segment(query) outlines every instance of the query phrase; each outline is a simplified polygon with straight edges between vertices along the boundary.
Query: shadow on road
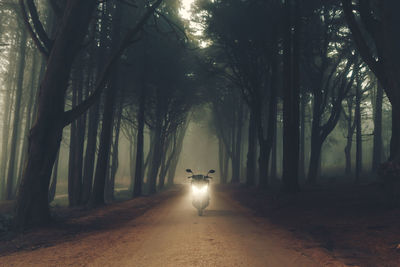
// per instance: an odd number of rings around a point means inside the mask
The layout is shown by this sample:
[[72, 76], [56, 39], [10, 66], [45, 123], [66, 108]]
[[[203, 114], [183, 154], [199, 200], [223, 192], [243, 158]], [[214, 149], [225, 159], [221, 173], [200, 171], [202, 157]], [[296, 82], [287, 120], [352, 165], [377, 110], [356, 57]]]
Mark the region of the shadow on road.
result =
[[206, 217], [234, 217], [239, 215], [237, 211], [227, 210], [205, 210], [203, 216]]

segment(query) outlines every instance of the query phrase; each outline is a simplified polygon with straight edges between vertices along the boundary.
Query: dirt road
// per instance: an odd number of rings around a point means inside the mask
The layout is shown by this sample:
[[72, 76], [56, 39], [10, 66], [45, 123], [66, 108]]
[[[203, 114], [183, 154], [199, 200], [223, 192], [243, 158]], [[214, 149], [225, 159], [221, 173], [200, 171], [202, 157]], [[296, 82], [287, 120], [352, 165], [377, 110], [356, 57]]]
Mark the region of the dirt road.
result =
[[254, 217], [250, 211], [231, 200], [222, 192], [212, 192], [211, 203], [202, 217], [198, 216], [196, 211], [191, 205], [189, 189], [185, 186], [178, 194], [148, 211], [141, 216], [117, 228], [80, 235], [69, 241], [31, 251], [22, 251], [0, 257], [0, 266], [278, 266], [343, 266], [322, 251], [315, 251], [311, 253], [301, 249], [301, 244], [292, 237], [290, 233], [270, 224], [264, 219]]

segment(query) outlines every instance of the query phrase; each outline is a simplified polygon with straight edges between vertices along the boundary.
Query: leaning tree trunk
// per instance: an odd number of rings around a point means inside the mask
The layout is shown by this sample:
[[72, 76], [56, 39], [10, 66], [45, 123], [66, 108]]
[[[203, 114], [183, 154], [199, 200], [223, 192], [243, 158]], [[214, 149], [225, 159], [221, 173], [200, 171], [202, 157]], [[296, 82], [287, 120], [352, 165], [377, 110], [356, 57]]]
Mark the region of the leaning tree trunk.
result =
[[80, 49], [87, 30], [92, 13], [97, 3], [95, 0], [88, 0], [83, 2], [78, 0], [69, 0], [65, 8], [61, 26], [58, 31], [57, 37], [53, 43], [47, 65], [47, 69], [40, 88], [40, 92], [38, 96], [38, 104], [37, 119], [30, 133], [29, 139], [28, 154], [26, 166], [18, 193], [16, 213], [16, 226], [21, 229], [31, 224], [42, 224], [50, 220], [50, 215], [48, 201], [48, 192], [51, 173], [54, 162], [61, 143], [63, 129], [66, 123], [64, 119], [64, 111], [65, 93], [67, 89], [71, 68], [76, 54]]

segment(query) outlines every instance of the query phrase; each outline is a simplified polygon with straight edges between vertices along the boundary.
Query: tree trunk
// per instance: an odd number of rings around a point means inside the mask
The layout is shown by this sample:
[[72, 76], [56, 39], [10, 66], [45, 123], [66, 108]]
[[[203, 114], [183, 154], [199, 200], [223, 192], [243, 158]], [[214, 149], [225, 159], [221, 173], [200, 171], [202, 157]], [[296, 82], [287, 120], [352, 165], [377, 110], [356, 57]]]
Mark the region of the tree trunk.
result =
[[48, 199], [49, 203], [53, 201], [55, 197], [56, 192], [56, 188], [58, 175], [58, 169], [60, 153], [58, 153], [57, 156], [54, 166], [53, 171], [53, 175], [50, 186], [49, 190], [49, 194]]
[[[79, 201], [78, 192], [75, 191], [75, 169], [74, 171], [76, 161], [77, 153], [77, 131], [78, 123], [79, 122], [75, 121], [71, 123], [70, 132], [69, 156], [68, 165], [68, 194], [69, 206], [72, 207], [77, 206]], [[76, 107], [77, 103], [77, 92], [78, 88], [76, 75], [75, 75], [72, 85], [72, 108]], [[75, 74], [81, 70], [74, 70]]]
[[[299, 50], [300, 18], [298, 14], [294, 14], [297, 10], [299, 8], [297, 0], [295, 0], [293, 5], [290, 0], [285, 0], [286, 20], [284, 42], [284, 84], [283, 123], [283, 167], [282, 180], [283, 184], [282, 191], [293, 193], [299, 190], [298, 181], [299, 147]], [[294, 28], [294, 34], [292, 34], [292, 28]]]
[[129, 191], [132, 192], [132, 196], [133, 194], [133, 192], [135, 180], [135, 167], [136, 159], [137, 139], [137, 132], [133, 132], [136, 130], [132, 129], [131, 129], [133, 133], [130, 137], [129, 142], [129, 164], [130, 176], [130, 180]]
[[299, 171], [299, 176], [303, 181], [306, 177], [305, 164], [305, 124], [306, 115], [307, 101], [306, 92], [303, 92], [301, 96], [301, 100], [300, 129], [300, 150]]
[[142, 83], [142, 85], [140, 96], [140, 101], [137, 121], [138, 121], [137, 141], [136, 156], [135, 173], [135, 177], [133, 191], [133, 196], [136, 197], [142, 195], [142, 187], [144, 168], [143, 160], [144, 158], [144, 129], [145, 117], [146, 95], [146, 89]]
[[270, 175], [272, 179], [276, 179], [278, 177], [277, 174], [277, 155], [278, 139], [277, 132], [278, 122], [276, 117], [274, 124], [275, 123], [274, 129], [275, 129], [274, 135], [274, 139], [273, 144], [271, 158], [271, 170]]
[[[9, 60], [10, 64], [7, 75], [6, 81], [5, 83], [7, 87], [6, 94], [4, 102], [4, 114], [2, 126], [1, 160], [0, 165], [0, 195], [1, 199], [6, 199], [6, 190], [7, 166], [9, 151], [9, 139], [11, 118], [13, 106], [13, 97], [15, 94], [15, 86], [17, 67], [16, 61], [12, 59], [17, 58], [17, 50], [12, 50], [10, 53]], [[14, 40], [12, 44], [17, 47], [18, 40]]]
[[29, 90], [28, 103], [26, 109], [26, 118], [24, 130], [23, 141], [22, 149], [21, 150], [20, 165], [17, 177], [18, 179], [17, 184], [17, 188], [19, 185], [21, 176], [24, 168], [25, 158], [27, 151], [28, 139], [29, 131], [31, 127], [33, 116], [32, 117], [36, 89], [37, 83], [37, 76], [40, 76], [40, 72], [35, 69], [38, 67], [37, 61], [39, 54], [35, 51], [33, 55], [32, 64], [30, 86]]
[[174, 179], [181, 152], [182, 151], [184, 138], [187, 130], [188, 125], [188, 121], [186, 120], [185, 119], [185, 123], [179, 130], [177, 138], [176, 151], [172, 160], [170, 167], [168, 171], [168, 185], [170, 186], [174, 183]]
[[[351, 31], [355, 43], [363, 59], [375, 75], [383, 87], [392, 105], [392, 135], [390, 145], [390, 152], [389, 161], [395, 161], [400, 162], [400, 81], [399, 77], [400, 69], [398, 62], [398, 38], [397, 38], [399, 18], [395, 12], [398, 10], [398, 1], [384, 1], [381, 5], [377, 5], [378, 11], [381, 15], [380, 24], [371, 23], [367, 24], [364, 23], [365, 29], [361, 29], [355, 17], [353, 10], [353, 2], [349, 0], [342, 0], [342, 5], [347, 23]], [[377, 55], [380, 57], [376, 59], [372, 53], [369, 44], [372, 40], [377, 51]], [[368, 9], [364, 10], [364, 15], [369, 18], [374, 22], [371, 13]], [[362, 32], [369, 32], [371, 38], [367, 41]], [[360, 0], [356, 7], [366, 2]]]
[[383, 93], [383, 89], [379, 83], [378, 81], [377, 86], [377, 90], [375, 103], [374, 108], [375, 108], [374, 117], [374, 126], [373, 147], [372, 171], [372, 172], [376, 172], [382, 160], [382, 111]]
[[[154, 136], [154, 132], [152, 131], [150, 131], [150, 145], [149, 150], [146, 156], [146, 159], [143, 165], [143, 171], [142, 173], [143, 177], [147, 175], [147, 179], [149, 174], [149, 169], [150, 161], [151, 161], [154, 149], [153, 141], [155, 137]], [[148, 178], [147, 180], [147, 188], [148, 186]]]
[[233, 151], [232, 156], [232, 176], [231, 183], [238, 183], [240, 182], [240, 178], [241, 156], [242, 137], [243, 113], [244, 115], [243, 108], [243, 104], [241, 100], [239, 103], [239, 109], [237, 114], [236, 131], [234, 140], [236, 141], [232, 148]]
[[[91, 198], [96, 155], [100, 114], [100, 100], [89, 109], [88, 122], [88, 131], [85, 155], [84, 162], [84, 166], [82, 178], [82, 193], [81, 200], [82, 204], [88, 204]], [[99, 42], [92, 51], [96, 51], [95, 55], [98, 60], [96, 63], [94, 58], [89, 61], [91, 66], [87, 69], [92, 72], [88, 81], [88, 89], [90, 84], [93, 83], [97, 74], [101, 74], [101, 66], [105, 64], [105, 55], [110, 55], [109, 46], [109, 25], [111, 21], [107, 18], [110, 14], [109, 10], [111, 5], [109, 1], [100, 8], [96, 13], [100, 18], [101, 27], [98, 28]], [[93, 67], [97, 65], [97, 68]]]
[[[159, 182], [159, 189], [163, 189], [165, 185], [165, 179], [170, 166], [176, 152], [177, 146], [177, 132], [175, 132], [169, 139], [167, 142], [166, 147], [164, 154], [160, 171]], [[170, 154], [168, 156], [168, 150], [170, 150]], [[170, 140], [173, 139], [173, 142]]]
[[249, 127], [248, 132], [248, 150], [247, 154], [246, 173], [246, 183], [248, 186], [252, 186], [255, 184], [256, 158], [256, 150], [257, 134], [255, 122], [255, 119], [252, 111], [250, 111]]
[[[97, 206], [105, 204], [105, 187], [107, 175], [109, 168], [110, 151], [112, 138], [113, 124], [115, 102], [117, 93], [117, 88], [110, 86], [107, 89], [107, 93], [105, 97], [105, 102], [103, 114], [102, 127], [100, 139], [99, 149], [94, 180], [93, 190], [90, 202], [91, 206]], [[115, 73], [114, 78], [115, 80]]]
[[317, 183], [319, 164], [322, 145], [320, 136], [321, 126], [320, 127], [321, 119], [321, 115], [322, 95], [318, 89], [313, 91], [313, 112], [312, 116], [311, 135], [311, 141], [310, 160], [309, 165], [307, 182], [310, 184], [315, 184]]
[[110, 175], [108, 191], [108, 198], [109, 202], [114, 200], [115, 178], [118, 169], [119, 163], [119, 139], [121, 123], [122, 115], [122, 103], [121, 103], [118, 111], [117, 118], [117, 122], [115, 128], [115, 133], [114, 142], [112, 148], [112, 155]]
[[219, 138], [219, 156], [220, 174], [220, 183], [222, 184], [226, 184], [227, 182], [227, 178], [226, 162], [225, 158], [227, 158], [227, 155], [225, 146], [223, 142], [222, 138]]
[[355, 123], [353, 123], [353, 98], [351, 98], [347, 100], [348, 109], [347, 128], [346, 145], [344, 150], [345, 156], [345, 163], [346, 161], [345, 168], [345, 174], [347, 175], [351, 175], [352, 169], [351, 149], [352, 149], [353, 136], [355, 128]]
[[25, 63], [25, 55], [27, 44], [27, 34], [25, 30], [21, 31], [20, 44], [20, 48], [18, 57], [18, 61], [17, 88], [15, 94], [14, 113], [14, 117], [10, 145], [10, 152], [8, 156], [9, 161], [8, 162], [7, 186], [6, 191], [6, 199], [10, 200], [15, 198], [14, 192], [15, 172], [16, 168], [15, 164], [17, 159], [17, 145], [18, 139], [17, 139], [20, 128], [21, 103], [22, 97], [24, 75]]
[[223, 160], [223, 142], [220, 137], [219, 139], [218, 137], [218, 147], [219, 145], [218, 153], [219, 167], [220, 179], [220, 183], [223, 184], [224, 182], [224, 178], [223, 180], [224, 174], [224, 172], [223, 167], [224, 169]]
[[[86, 127], [86, 115], [83, 115], [76, 121], [71, 124], [71, 130], [70, 153], [70, 161], [68, 189], [69, 197], [69, 205], [73, 207], [82, 204], [82, 179], [83, 163], [84, 143]], [[73, 84], [73, 106], [81, 103], [83, 99], [83, 76], [82, 72], [83, 70], [80, 65], [76, 70], [75, 81]]]
[[157, 179], [161, 163], [163, 152], [163, 145], [164, 147], [163, 139], [161, 131], [162, 131], [160, 123], [158, 123], [158, 124], [155, 128], [154, 137], [152, 147], [153, 145], [153, 152], [152, 150], [151, 160], [149, 168], [148, 180], [149, 186], [149, 194], [153, 194], [156, 193], [157, 189]]
[[[277, 81], [278, 67], [278, 62], [277, 58], [278, 52], [278, 45], [276, 42], [272, 58], [272, 63], [271, 84], [269, 100], [268, 114], [267, 135], [265, 141], [263, 130], [259, 127], [259, 138], [262, 143], [260, 146], [260, 160], [259, 164], [260, 172], [260, 187], [264, 189], [268, 187], [269, 182], [268, 175], [269, 171], [268, 169], [270, 162], [271, 151], [273, 146], [274, 141], [274, 137], [276, 130], [277, 104], [277, 97], [278, 85]], [[276, 39], [275, 34], [273, 39]]]
[[399, 99], [399, 103], [394, 105], [392, 103], [392, 133], [390, 145], [390, 155], [389, 160], [394, 161], [400, 162], [400, 97]]
[[321, 157], [322, 143], [319, 139], [313, 140], [312, 139], [310, 160], [308, 174], [308, 183], [312, 184], [316, 184], [317, 183], [317, 179], [320, 169], [321, 161]]
[[224, 146], [223, 153], [223, 170], [224, 174], [223, 178], [223, 182], [225, 185], [228, 181], [229, 171], [229, 158], [230, 160], [229, 154], [227, 150], [226, 146]]
[[258, 162], [259, 168], [259, 187], [265, 190], [268, 186], [268, 166], [269, 152], [266, 140], [259, 140], [260, 143], [259, 148], [259, 158]]
[[99, 113], [100, 103], [96, 103], [89, 111], [88, 134], [84, 164], [84, 169], [82, 181], [82, 195], [81, 199], [83, 204], [87, 204], [90, 198], [91, 193], [92, 189], [93, 177], [95, 163], [96, 149], [97, 139], [98, 133], [99, 117]]
[[167, 169], [167, 158], [168, 150], [167, 150], [162, 158], [159, 174], [159, 178], [158, 189], [161, 190], [164, 188], [165, 182], [165, 176]]
[[64, 109], [65, 93], [67, 89], [71, 67], [76, 54], [80, 49], [88, 27], [92, 12], [97, 4], [96, 0], [88, 0], [83, 2], [78, 0], [70, 0], [66, 6], [64, 12], [64, 16], [56, 38], [53, 44], [47, 64], [47, 68], [45, 76], [41, 84], [40, 91], [38, 95], [38, 109], [36, 122], [30, 132], [27, 161], [22, 180], [19, 188], [18, 195], [16, 213], [16, 224], [17, 228], [21, 229], [31, 224], [42, 224], [50, 220], [50, 214], [48, 204], [48, 193], [50, 178], [53, 166], [61, 141], [63, 128], [65, 124], [64, 117]]
[[356, 159], [355, 180], [357, 184], [360, 180], [360, 176], [362, 171], [362, 131], [361, 126], [362, 128], [361, 121], [361, 83], [358, 79], [357, 83], [356, 92], [356, 102], [355, 113], [356, 135]]

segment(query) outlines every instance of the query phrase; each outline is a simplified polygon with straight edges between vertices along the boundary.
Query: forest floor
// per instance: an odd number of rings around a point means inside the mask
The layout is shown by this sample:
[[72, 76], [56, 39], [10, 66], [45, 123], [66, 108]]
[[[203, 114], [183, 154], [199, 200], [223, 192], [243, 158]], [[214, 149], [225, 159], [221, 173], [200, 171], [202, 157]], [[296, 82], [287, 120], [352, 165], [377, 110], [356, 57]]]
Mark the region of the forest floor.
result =
[[254, 211], [255, 216], [268, 218], [270, 222], [289, 230], [298, 239], [302, 240], [304, 244], [303, 248], [310, 252], [316, 248], [322, 248], [334, 257], [350, 266], [400, 266], [400, 208], [388, 205], [382, 189], [378, 183], [373, 183], [364, 185], [343, 184], [339, 185], [332, 184], [311, 188], [304, 188], [300, 193], [291, 196], [276, 194], [242, 186], [233, 186], [227, 187], [230, 196]]
[[109, 205], [94, 210], [59, 208], [53, 209], [56, 220], [45, 228], [35, 229], [20, 235], [0, 235], [0, 266], [270, 266], [274, 267], [287, 266], [399, 266], [400, 256], [397, 247], [400, 242], [399, 211], [382, 207], [374, 196], [377, 190], [371, 186], [306, 190], [292, 197], [269, 194], [250, 188], [239, 186], [213, 186], [211, 194], [211, 202], [204, 215], [200, 218], [191, 204], [188, 186], [177, 186], [150, 197], [142, 197]]

